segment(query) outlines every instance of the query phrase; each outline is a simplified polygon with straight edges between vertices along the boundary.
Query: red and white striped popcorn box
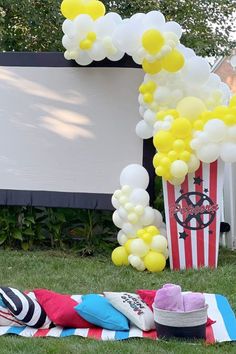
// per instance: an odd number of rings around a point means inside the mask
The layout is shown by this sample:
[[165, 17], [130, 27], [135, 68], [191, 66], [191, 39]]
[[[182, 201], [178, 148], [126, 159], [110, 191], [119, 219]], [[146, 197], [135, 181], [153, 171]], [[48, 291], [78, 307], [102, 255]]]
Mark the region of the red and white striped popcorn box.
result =
[[187, 175], [184, 182], [179, 186], [172, 186], [169, 182], [163, 181], [163, 186], [166, 222], [170, 264], [171, 269], [175, 270], [186, 269], [205, 267], [216, 268], [218, 260], [219, 241], [221, 214], [221, 210], [223, 195], [223, 186], [224, 164], [220, 159], [215, 162], [210, 164], [201, 164], [198, 170], [193, 174]]

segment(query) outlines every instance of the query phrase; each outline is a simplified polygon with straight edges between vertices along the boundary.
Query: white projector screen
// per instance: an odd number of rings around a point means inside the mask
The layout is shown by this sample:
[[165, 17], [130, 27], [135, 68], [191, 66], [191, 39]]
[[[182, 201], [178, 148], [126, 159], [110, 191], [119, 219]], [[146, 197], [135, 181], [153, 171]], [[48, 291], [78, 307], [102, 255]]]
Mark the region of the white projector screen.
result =
[[[115, 67], [105, 62], [98, 67], [83, 67], [68, 65], [60, 53], [2, 53], [0, 59], [0, 204], [13, 204], [95, 208], [110, 209], [110, 195], [119, 187], [119, 176], [122, 169], [130, 163], [143, 163], [144, 143], [135, 135], [135, 127], [140, 118], [138, 110], [138, 88], [143, 80], [143, 72], [140, 68], [124, 66], [124, 61]], [[153, 158], [146, 153], [146, 160]]]

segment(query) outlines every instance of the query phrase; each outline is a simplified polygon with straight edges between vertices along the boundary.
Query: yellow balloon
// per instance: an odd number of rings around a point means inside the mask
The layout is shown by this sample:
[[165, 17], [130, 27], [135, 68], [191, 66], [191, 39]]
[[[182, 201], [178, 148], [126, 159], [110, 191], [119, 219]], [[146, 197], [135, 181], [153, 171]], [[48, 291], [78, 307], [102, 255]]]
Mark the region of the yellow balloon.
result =
[[169, 72], [176, 72], [180, 70], [184, 65], [185, 61], [184, 56], [176, 49], [174, 49], [162, 59], [162, 68]]
[[153, 225], [151, 225], [146, 228], [147, 232], [152, 234], [153, 236], [156, 235], [160, 234], [160, 233], [159, 229], [155, 226]]
[[151, 233], [145, 232], [141, 238], [142, 238], [145, 243], [150, 244], [152, 241], [153, 235]]
[[160, 164], [162, 160], [165, 155], [161, 153], [156, 153], [154, 156], [153, 160], [153, 164], [155, 168], [157, 168], [159, 164]]
[[158, 166], [155, 170], [156, 175], [162, 177], [164, 175], [165, 171], [163, 167], [162, 166]]
[[163, 254], [153, 251], [149, 251], [149, 252], [144, 258], [144, 263], [146, 268], [151, 272], [160, 272], [164, 269], [166, 264], [166, 260]]
[[91, 31], [92, 32], [88, 32], [87, 37], [87, 39], [93, 42], [96, 40], [97, 36], [95, 32]]
[[163, 157], [160, 162], [161, 166], [162, 166], [166, 169], [168, 169], [169, 168], [171, 164], [171, 160], [167, 157]]
[[152, 103], [153, 101], [153, 95], [150, 93], [146, 93], [143, 95], [143, 99], [145, 103]]
[[86, 5], [86, 12], [95, 20], [105, 15], [106, 10], [104, 5], [101, 1], [93, 0]]
[[189, 134], [190, 136], [192, 128], [191, 124], [188, 119], [184, 118], [176, 118], [178, 119], [174, 120], [172, 125], [171, 132], [173, 133], [176, 138], [186, 138]]
[[236, 107], [236, 95], [233, 95], [235, 96], [231, 96], [233, 97], [231, 98], [229, 106], [232, 107]]
[[154, 81], [150, 80], [147, 82], [146, 83], [146, 87], [147, 91], [148, 91], [152, 93], [156, 90], [157, 86], [157, 85]]
[[150, 29], [146, 31], [145, 31], [142, 37], [142, 44], [145, 50], [150, 54], [155, 54], [159, 52], [163, 46], [165, 42], [165, 40], [161, 32], [155, 29]]
[[201, 99], [195, 97], [189, 96], [187, 97], [186, 97], [179, 102], [177, 106], [177, 110], [182, 117], [186, 118], [191, 121], [195, 121], [203, 112], [207, 110], [207, 109], [204, 103]]
[[196, 130], [203, 130], [204, 126], [204, 125], [203, 121], [199, 119], [200, 120], [196, 120], [193, 125], [193, 128]]
[[184, 151], [186, 147], [186, 146], [185, 142], [181, 139], [178, 139], [174, 141], [173, 146], [174, 151], [178, 153]]
[[131, 244], [133, 239], [129, 239], [124, 245], [126, 251], [129, 255], [131, 252], [131, 248], [130, 250]]
[[125, 265], [129, 265], [128, 259], [128, 255], [126, 251], [125, 247], [121, 246], [116, 248], [115, 248], [112, 253], [111, 258], [114, 265], [119, 266]]
[[80, 49], [84, 50], [88, 50], [93, 46], [93, 42], [91, 40], [85, 39], [81, 41], [80, 44]]
[[188, 162], [190, 160], [191, 154], [190, 152], [185, 150], [186, 151], [181, 152], [179, 156], [180, 158], [180, 160], [182, 160], [186, 162]]
[[82, 1], [76, 0], [63, 0], [63, 2], [61, 4], [61, 11], [64, 17], [65, 17], [72, 20], [73, 19], [80, 14], [84, 12], [85, 8], [84, 3], [83, 5]]
[[160, 60], [155, 60], [157, 61], [151, 62], [147, 61], [147, 59], [144, 59], [142, 65], [143, 70], [147, 73], [150, 74], [156, 74], [162, 70], [162, 65]]
[[176, 151], [175, 150], [171, 150], [170, 152], [169, 150], [168, 156], [169, 158], [172, 162], [177, 159], [178, 155]]
[[167, 152], [170, 150], [171, 150], [174, 139], [171, 133], [166, 131], [159, 131], [154, 137], [153, 142], [156, 149], [161, 152]]

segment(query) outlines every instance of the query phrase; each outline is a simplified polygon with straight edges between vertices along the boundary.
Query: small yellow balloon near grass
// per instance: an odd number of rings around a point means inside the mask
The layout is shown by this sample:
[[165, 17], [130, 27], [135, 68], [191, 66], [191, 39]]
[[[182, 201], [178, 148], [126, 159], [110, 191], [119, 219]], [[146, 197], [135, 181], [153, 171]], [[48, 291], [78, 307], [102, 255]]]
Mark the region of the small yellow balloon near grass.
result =
[[151, 272], [159, 272], [163, 271], [166, 265], [166, 260], [164, 255], [160, 253], [154, 251], [150, 251], [144, 258], [144, 263], [147, 270]]
[[119, 266], [124, 266], [122, 265], [128, 266], [129, 264], [128, 257], [128, 253], [126, 251], [125, 247], [121, 246], [116, 248], [115, 248], [112, 253], [111, 258], [114, 265]]

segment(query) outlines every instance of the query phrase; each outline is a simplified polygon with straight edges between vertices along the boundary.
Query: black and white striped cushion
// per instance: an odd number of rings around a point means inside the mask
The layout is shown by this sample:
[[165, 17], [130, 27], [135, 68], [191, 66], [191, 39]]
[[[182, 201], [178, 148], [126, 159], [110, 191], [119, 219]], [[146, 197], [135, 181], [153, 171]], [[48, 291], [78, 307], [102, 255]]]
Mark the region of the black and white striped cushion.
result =
[[16, 289], [9, 287], [0, 287], [0, 294], [2, 298], [3, 302], [14, 316], [17, 319], [22, 322], [28, 326], [36, 328], [49, 328], [52, 323], [39, 303], [35, 300], [27, 295]]

